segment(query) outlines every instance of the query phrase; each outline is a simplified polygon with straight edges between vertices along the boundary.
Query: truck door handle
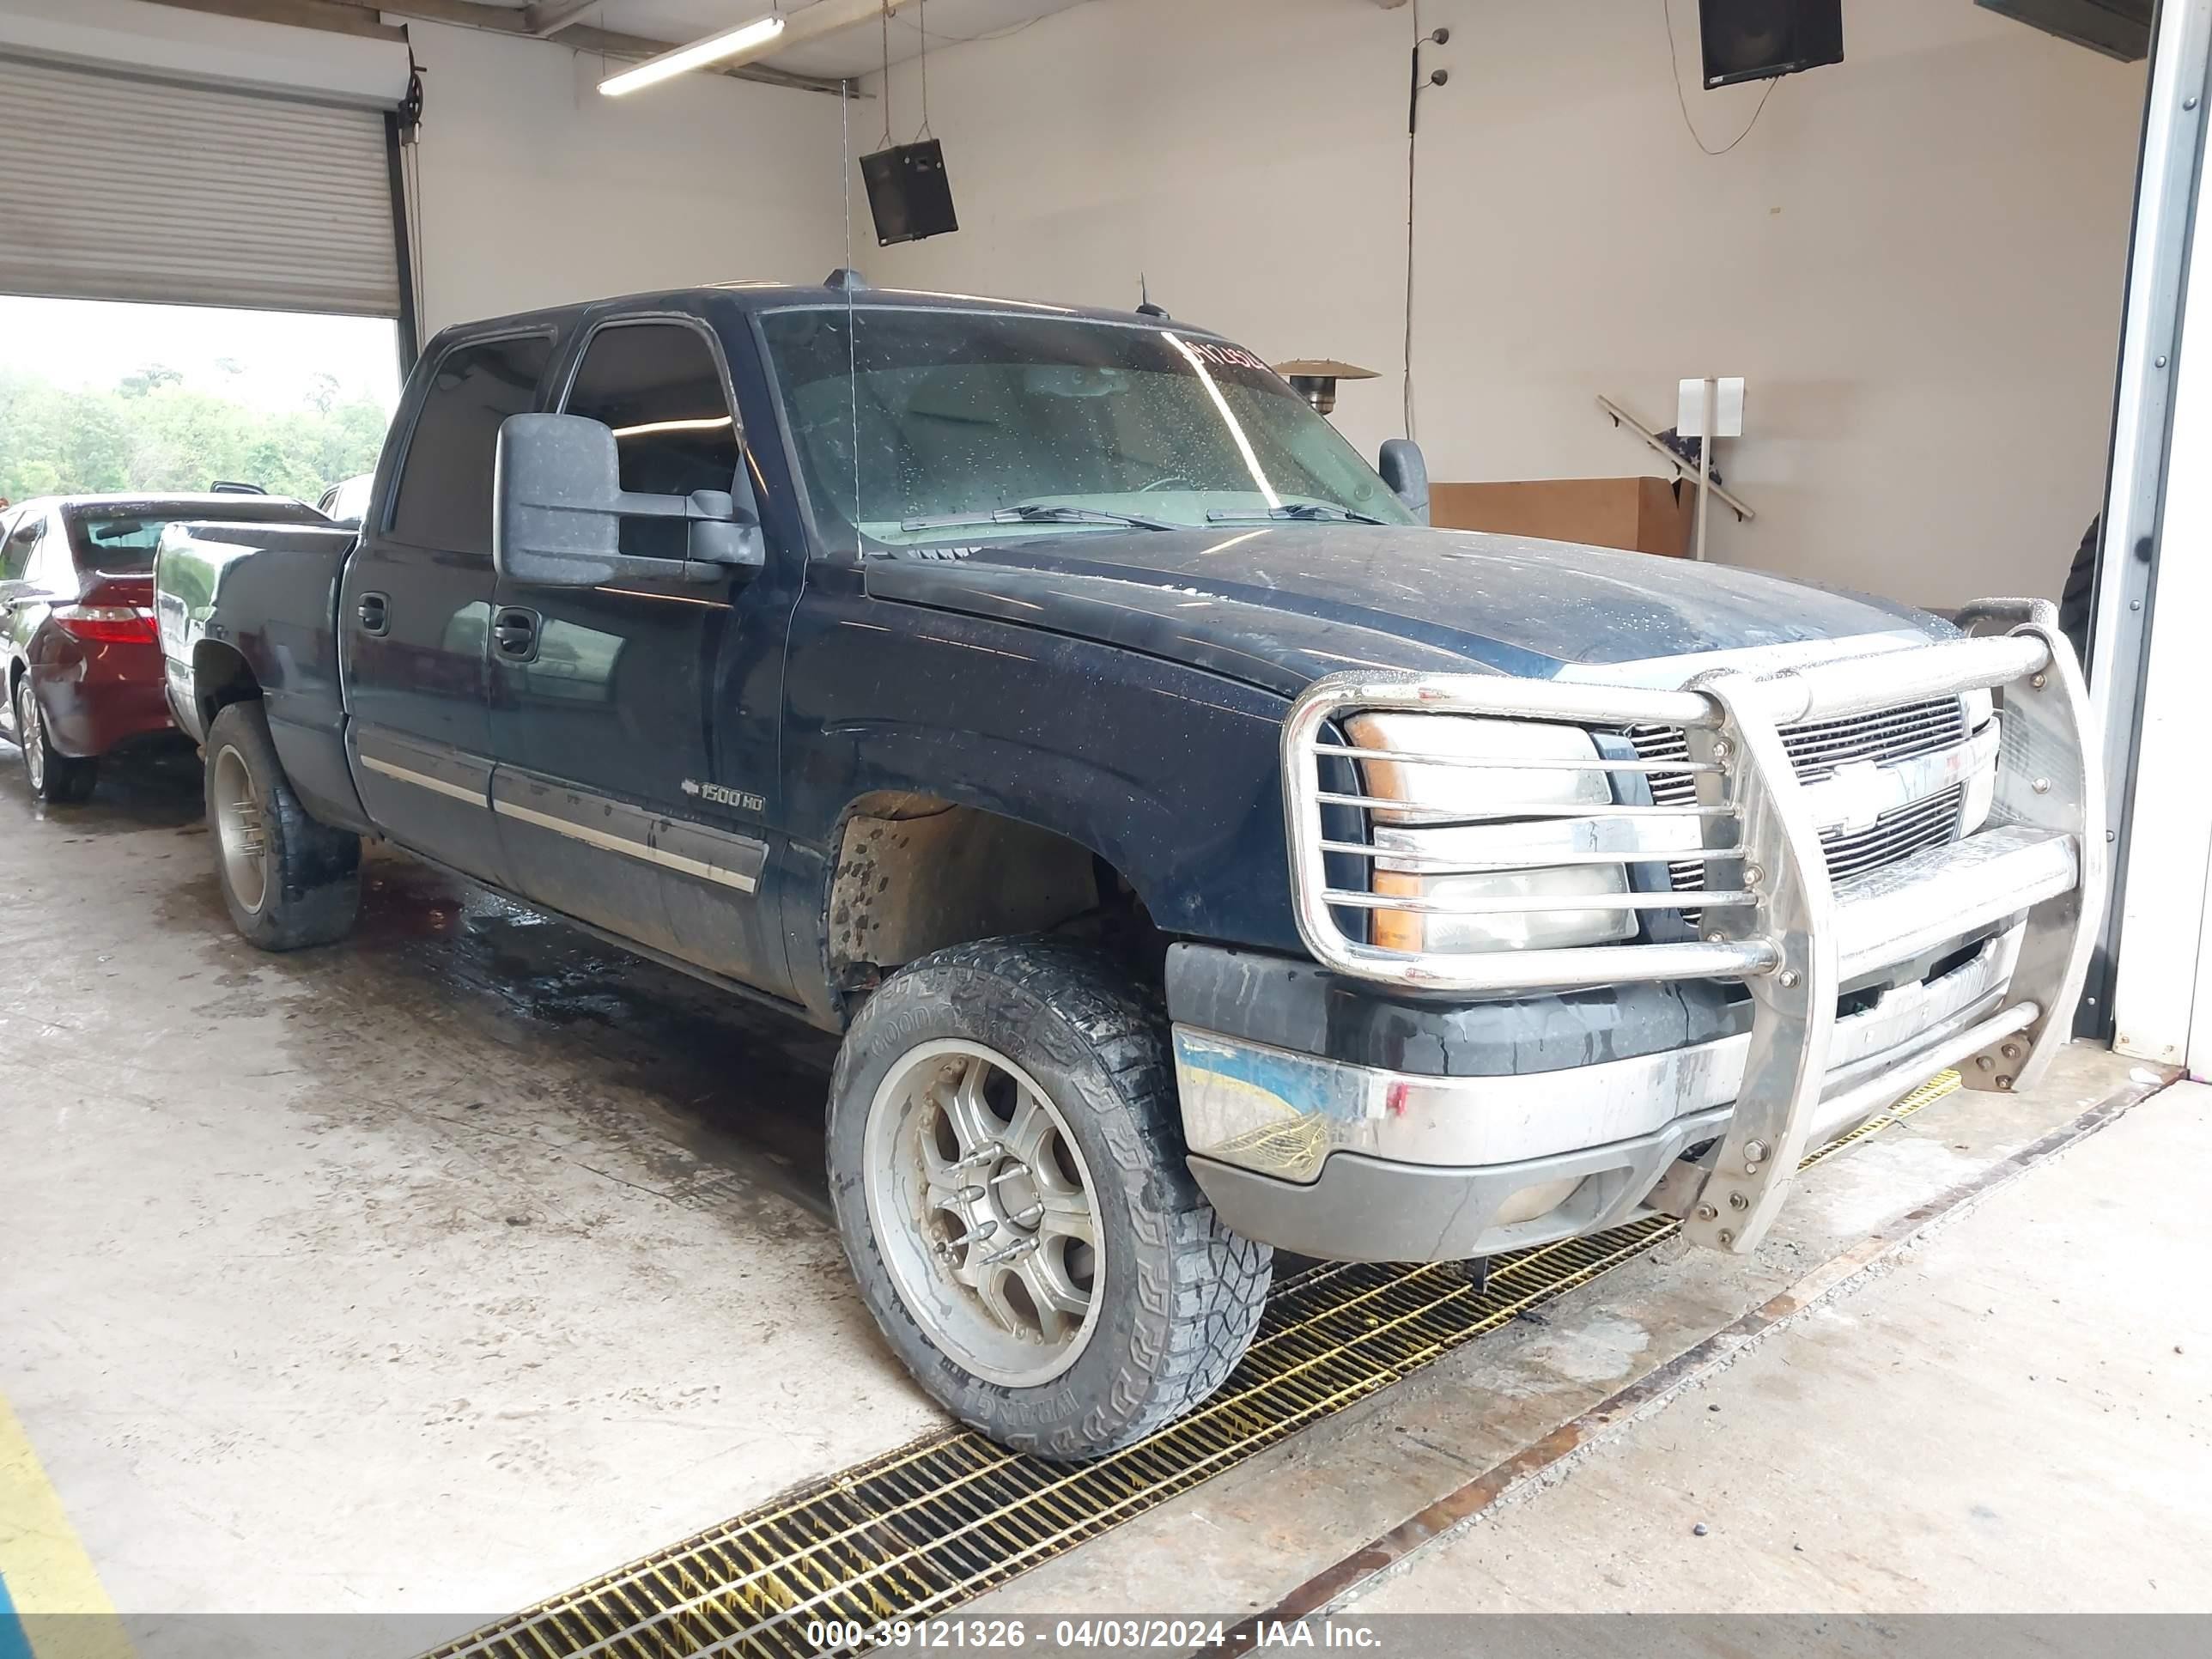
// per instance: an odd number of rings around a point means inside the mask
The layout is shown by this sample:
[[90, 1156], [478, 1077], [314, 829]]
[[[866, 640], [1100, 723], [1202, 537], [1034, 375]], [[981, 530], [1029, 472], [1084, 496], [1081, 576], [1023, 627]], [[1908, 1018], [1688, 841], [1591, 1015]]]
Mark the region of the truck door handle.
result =
[[535, 612], [519, 607], [502, 607], [495, 614], [492, 633], [495, 652], [503, 661], [528, 662], [536, 657], [539, 618]]
[[362, 593], [358, 601], [356, 613], [362, 631], [374, 636], [383, 636], [387, 633], [389, 626], [388, 598], [386, 594], [373, 592]]

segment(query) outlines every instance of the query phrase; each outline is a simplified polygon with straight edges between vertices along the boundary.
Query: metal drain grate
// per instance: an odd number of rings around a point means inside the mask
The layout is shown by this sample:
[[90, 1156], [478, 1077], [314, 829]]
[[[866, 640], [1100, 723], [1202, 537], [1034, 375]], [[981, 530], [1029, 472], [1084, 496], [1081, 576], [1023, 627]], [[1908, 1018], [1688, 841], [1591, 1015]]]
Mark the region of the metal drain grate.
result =
[[[1652, 1217], [1581, 1239], [1532, 1248], [1493, 1261], [1487, 1286], [1477, 1292], [1453, 1266], [1319, 1265], [1277, 1285], [1252, 1348], [1224, 1388], [1195, 1413], [1137, 1445], [1085, 1466], [1058, 1465], [1012, 1453], [968, 1431], [947, 1431], [848, 1470], [441, 1648], [424, 1659], [665, 1659], [706, 1653], [795, 1658], [820, 1650], [806, 1639], [809, 1623], [920, 1618], [947, 1610], [1186, 1491], [1532, 1308], [1588, 1283], [1672, 1235], [1678, 1223]], [[1858, 1129], [1806, 1158], [1807, 1166], [1879, 1131], [1960, 1086], [1948, 1072]]]

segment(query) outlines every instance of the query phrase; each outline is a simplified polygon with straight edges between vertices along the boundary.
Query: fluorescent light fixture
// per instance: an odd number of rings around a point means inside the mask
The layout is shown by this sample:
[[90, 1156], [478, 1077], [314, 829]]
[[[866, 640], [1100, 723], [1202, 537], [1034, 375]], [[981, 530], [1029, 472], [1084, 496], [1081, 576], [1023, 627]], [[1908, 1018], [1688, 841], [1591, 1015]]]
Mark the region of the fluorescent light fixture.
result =
[[605, 95], [618, 96], [755, 49], [775, 40], [785, 31], [785, 18], [773, 14], [661, 54], [601, 82], [598, 89]]

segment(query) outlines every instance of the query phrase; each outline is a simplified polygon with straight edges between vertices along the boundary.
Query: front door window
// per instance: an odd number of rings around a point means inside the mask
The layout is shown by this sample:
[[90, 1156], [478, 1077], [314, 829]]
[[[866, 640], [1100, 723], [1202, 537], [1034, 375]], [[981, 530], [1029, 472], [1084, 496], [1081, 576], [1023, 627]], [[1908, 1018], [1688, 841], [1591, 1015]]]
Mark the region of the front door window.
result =
[[[599, 421], [613, 430], [617, 443], [621, 486], [627, 491], [684, 496], [699, 490], [730, 492], [742, 459], [736, 426], [718, 362], [705, 336], [695, 328], [672, 322], [644, 322], [607, 327], [593, 337], [567, 399], [566, 412]], [[678, 560], [684, 556], [684, 530], [681, 521], [625, 517], [620, 528], [623, 553]]]

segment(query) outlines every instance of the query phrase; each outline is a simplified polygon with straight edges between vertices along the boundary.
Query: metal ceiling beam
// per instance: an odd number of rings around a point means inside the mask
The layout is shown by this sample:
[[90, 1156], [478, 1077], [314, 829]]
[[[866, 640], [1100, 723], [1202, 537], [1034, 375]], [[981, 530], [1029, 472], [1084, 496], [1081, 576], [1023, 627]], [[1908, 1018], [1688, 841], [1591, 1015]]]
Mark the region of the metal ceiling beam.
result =
[[[404, 40], [404, 31], [387, 25], [386, 17], [411, 18], [483, 30], [520, 39], [544, 38], [577, 52], [613, 58], [646, 59], [681, 44], [577, 24], [555, 25], [556, 33], [539, 38], [530, 27], [530, 9], [484, 3], [484, 0], [155, 0], [172, 8], [392, 41]], [[706, 70], [760, 83], [842, 96], [855, 95], [848, 82], [781, 70], [769, 65], [742, 64]], [[813, 9], [838, 0], [818, 0]]]
[[[484, 0], [340, 0], [341, 3], [356, 5], [388, 15], [413, 17], [525, 38], [536, 38], [526, 9], [484, 3]], [[569, 25], [544, 38], [577, 51], [617, 58], [646, 59], [682, 44], [581, 25]], [[764, 65], [732, 64], [709, 70], [772, 85], [844, 95], [848, 88], [842, 81], [794, 74]]]
[[[663, 41], [582, 25], [572, 25], [550, 39], [578, 51], [641, 61], [654, 57], [682, 43]], [[723, 75], [765, 84], [843, 96], [860, 96], [854, 83], [839, 78], [818, 76], [780, 70], [771, 65], [757, 63], [714, 66], [698, 72]]]
[[[714, 60], [720, 72], [744, 75], [761, 67], [759, 60], [799, 45], [846, 32], [878, 21], [899, 9], [908, 0], [815, 0], [795, 12], [782, 14], [784, 27], [774, 35]], [[663, 55], [682, 53], [689, 47], [719, 40], [726, 30], [670, 48]], [[848, 82], [843, 82], [848, 96], [856, 95]]]
[[741, 72], [757, 59], [806, 42], [845, 32], [900, 9], [908, 0], [813, 0], [813, 3], [784, 15], [785, 27], [776, 37], [722, 61], [725, 72]]
[[343, 0], [157, 0], [158, 3], [193, 12], [319, 29], [331, 33], [398, 43], [405, 40], [403, 29], [383, 24], [375, 15]]
[[546, 38], [581, 18], [584, 14], [602, 3], [604, 0], [532, 0], [525, 9], [525, 23], [529, 33], [539, 38]]

